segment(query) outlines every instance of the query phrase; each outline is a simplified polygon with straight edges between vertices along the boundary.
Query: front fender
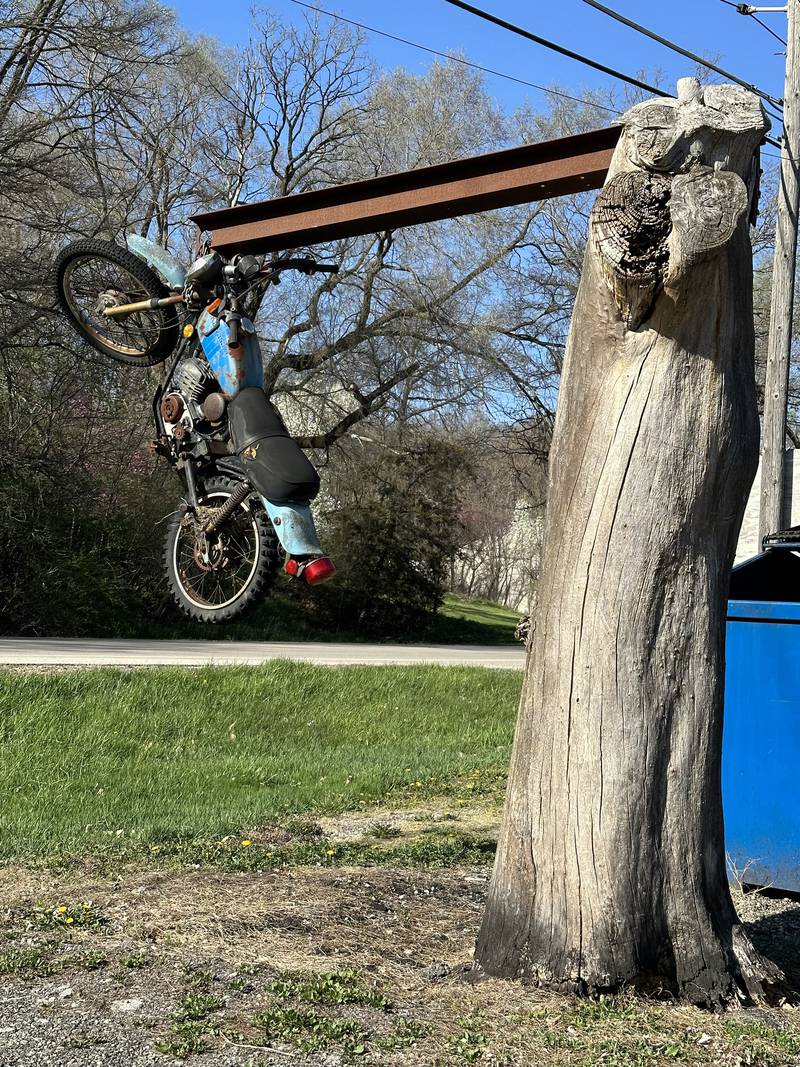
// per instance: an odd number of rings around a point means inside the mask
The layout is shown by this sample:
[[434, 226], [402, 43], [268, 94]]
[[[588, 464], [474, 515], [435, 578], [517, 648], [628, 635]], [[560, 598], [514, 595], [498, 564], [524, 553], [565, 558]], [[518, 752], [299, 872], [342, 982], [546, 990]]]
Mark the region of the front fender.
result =
[[174, 256], [162, 247], [137, 234], [129, 233], [126, 237], [126, 243], [129, 250], [143, 260], [157, 272], [168, 286], [174, 290], [182, 289], [185, 281], [186, 271]]

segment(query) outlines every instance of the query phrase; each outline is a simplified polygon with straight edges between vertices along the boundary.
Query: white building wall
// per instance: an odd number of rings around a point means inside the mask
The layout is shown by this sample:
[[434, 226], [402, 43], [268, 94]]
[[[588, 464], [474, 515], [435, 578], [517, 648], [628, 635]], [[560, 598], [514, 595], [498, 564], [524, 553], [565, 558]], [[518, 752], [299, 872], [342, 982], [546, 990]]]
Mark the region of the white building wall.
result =
[[[761, 475], [761, 463], [759, 467], [749, 496], [736, 553], [735, 563], [739, 563], [759, 553], [760, 547], [758, 534]], [[784, 512], [781, 526], [783, 529], [800, 524], [800, 454], [800, 450], [792, 449], [786, 451], [784, 469]]]

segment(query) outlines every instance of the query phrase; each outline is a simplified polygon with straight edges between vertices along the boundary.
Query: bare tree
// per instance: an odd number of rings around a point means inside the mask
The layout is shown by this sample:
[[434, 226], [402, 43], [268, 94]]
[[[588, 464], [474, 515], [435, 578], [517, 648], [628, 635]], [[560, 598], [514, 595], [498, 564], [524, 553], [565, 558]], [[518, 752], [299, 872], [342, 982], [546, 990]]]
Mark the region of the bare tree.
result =
[[[0, 18], [0, 211], [6, 236], [0, 258], [0, 416], [14, 455], [5, 459], [7, 526], [19, 551], [26, 527], [50, 521], [44, 500], [66, 471], [82, 474], [73, 512], [90, 514], [146, 476], [131, 456], [146, 436], [152, 376], [110, 366], [84, 352], [52, 306], [50, 263], [71, 236], [94, 234], [117, 240], [129, 228], [154, 238], [188, 260], [195, 236], [186, 218], [199, 208], [297, 192], [336, 182], [418, 166], [597, 123], [591, 108], [508, 117], [488, 97], [480, 77], [454, 62], [436, 63], [425, 76], [376, 73], [359, 36], [314, 13], [294, 27], [257, 15], [248, 48], [234, 57], [212, 41], [190, 39], [178, 30], [169, 9], [136, 0], [11, 0]], [[566, 330], [566, 309], [574, 294], [587, 212], [577, 200], [521, 208], [343, 242], [313, 251], [343, 264], [340, 275], [319, 285], [305, 278], [272, 290], [259, 318], [268, 388], [291, 417], [302, 443], [325, 453], [366, 421], [377, 438], [392, 423], [453, 428], [483, 417], [519, 427], [513, 446], [524, 483], [529, 456], [548, 441]], [[41, 501], [35, 508], [20, 505], [13, 470], [26, 464]], [[159, 494], [150, 482], [140, 492]]]

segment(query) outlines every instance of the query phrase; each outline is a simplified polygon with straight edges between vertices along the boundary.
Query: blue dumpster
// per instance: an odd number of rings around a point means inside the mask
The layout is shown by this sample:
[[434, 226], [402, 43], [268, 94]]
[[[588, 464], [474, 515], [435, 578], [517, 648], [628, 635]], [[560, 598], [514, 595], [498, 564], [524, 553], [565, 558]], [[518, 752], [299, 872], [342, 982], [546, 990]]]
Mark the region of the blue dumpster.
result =
[[738, 872], [745, 872], [744, 882], [800, 892], [800, 641], [800, 556], [794, 551], [770, 550], [737, 566], [732, 574], [727, 620], [726, 678], [722, 776], [727, 851]]

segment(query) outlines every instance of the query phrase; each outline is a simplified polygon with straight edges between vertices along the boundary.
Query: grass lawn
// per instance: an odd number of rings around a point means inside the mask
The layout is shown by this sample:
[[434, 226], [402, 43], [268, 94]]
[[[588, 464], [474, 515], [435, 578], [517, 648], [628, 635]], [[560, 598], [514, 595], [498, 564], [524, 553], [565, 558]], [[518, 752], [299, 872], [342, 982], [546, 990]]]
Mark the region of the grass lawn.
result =
[[[2, 1064], [120, 1063], [186, 1060], [247, 1067], [274, 1062], [299, 1067], [314, 1053], [341, 1064], [369, 1063], [379, 1067], [458, 1067], [469, 1062], [495, 1067], [669, 1067], [675, 1063], [721, 1067], [795, 1067], [800, 1061], [800, 1026], [792, 1006], [715, 1015], [663, 998], [636, 998], [630, 991], [591, 1000], [560, 996], [515, 981], [471, 981], [472, 952], [484, 907], [492, 848], [521, 679], [520, 673], [464, 668], [329, 668], [275, 661], [262, 667], [75, 671], [52, 674], [0, 672], [0, 789], [0, 999], [14, 1006], [3, 1018]], [[799, 904], [736, 892], [736, 904], [753, 940], [800, 988]]]
[[443, 791], [452, 780], [478, 775], [493, 780], [505, 773], [521, 682], [520, 673], [466, 668], [414, 667], [323, 667], [278, 661], [260, 667], [82, 671], [48, 675], [0, 672], [0, 787], [4, 801], [0, 815], [0, 857], [43, 857], [238, 833], [293, 813], [342, 811], [373, 803], [397, 791]]
[[443, 635], [449, 633], [451, 643], [466, 643], [473, 639], [475, 643], [488, 644], [515, 644], [514, 632], [520, 620], [519, 613], [489, 601], [481, 600], [469, 600], [448, 593], [439, 612], [438, 630]]

